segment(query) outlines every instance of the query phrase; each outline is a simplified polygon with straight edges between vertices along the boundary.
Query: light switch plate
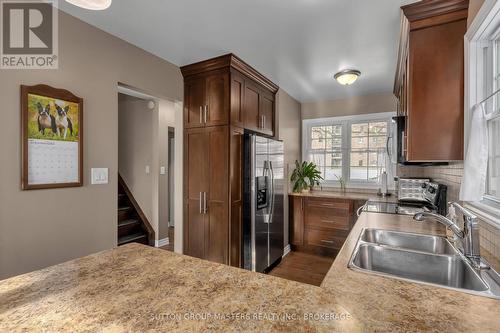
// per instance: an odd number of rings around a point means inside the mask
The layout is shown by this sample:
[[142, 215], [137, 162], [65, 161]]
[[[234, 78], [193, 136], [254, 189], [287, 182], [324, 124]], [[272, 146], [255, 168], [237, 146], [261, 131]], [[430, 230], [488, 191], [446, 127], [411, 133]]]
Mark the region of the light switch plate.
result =
[[150, 173], [150, 167], [151, 166], [147, 165], [145, 167], [145, 172], [148, 176]]
[[165, 175], [166, 173], [166, 168], [163, 166], [161, 166], [160, 169], [160, 173], [161, 175]]
[[109, 181], [108, 176], [109, 175], [108, 168], [92, 168], [91, 171], [91, 184], [93, 185], [108, 184]]

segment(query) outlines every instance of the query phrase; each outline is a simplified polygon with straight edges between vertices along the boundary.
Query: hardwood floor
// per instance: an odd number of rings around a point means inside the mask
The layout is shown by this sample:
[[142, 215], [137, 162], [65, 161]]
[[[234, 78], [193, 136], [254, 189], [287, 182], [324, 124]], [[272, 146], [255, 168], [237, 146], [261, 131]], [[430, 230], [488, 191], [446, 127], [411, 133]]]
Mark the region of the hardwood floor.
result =
[[272, 270], [269, 275], [275, 276], [295, 281], [309, 284], [319, 286], [323, 280], [331, 266], [335, 258], [315, 255], [299, 252], [290, 252], [282, 261], [279, 265]]

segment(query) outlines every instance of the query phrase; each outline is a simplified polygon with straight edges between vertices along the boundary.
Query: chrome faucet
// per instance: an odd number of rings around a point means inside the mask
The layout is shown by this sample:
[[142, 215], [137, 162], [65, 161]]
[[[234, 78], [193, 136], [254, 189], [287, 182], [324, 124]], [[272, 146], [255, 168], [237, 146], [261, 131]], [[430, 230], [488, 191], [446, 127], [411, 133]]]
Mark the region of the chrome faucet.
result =
[[464, 221], [463, 232], [460, 228], [453, 220], [438, 214], [427, 212], [416, 213], [413, 218], [418, 221], [422, 221], [427, 217], [435, 218], [436, 220], [452, 230], [452, 231], [461, 241], [463, 249], [463, 254], [477, 267], [481, 266], [479, 231], [478, 217], [457, 203], [453, 202], [448, 205], [454, 208], [462, 213]]

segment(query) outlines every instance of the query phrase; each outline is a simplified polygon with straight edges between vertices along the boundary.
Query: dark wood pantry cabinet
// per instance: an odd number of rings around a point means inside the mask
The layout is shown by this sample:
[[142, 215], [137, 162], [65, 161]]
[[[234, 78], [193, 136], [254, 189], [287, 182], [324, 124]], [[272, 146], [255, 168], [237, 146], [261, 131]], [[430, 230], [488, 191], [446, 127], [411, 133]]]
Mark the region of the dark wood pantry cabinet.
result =
[[275, 97], [278, 87], [254, 69], [232, 54], [222, 56], [180, 68], [184, 77], [184, 129], [184, 253], [193, 256], [238, 267], [241, 266], [241, 244], [243, 160], [242, 148], [244, 129], [268, 136], [275, 136], [277, 122], [275, 108]]

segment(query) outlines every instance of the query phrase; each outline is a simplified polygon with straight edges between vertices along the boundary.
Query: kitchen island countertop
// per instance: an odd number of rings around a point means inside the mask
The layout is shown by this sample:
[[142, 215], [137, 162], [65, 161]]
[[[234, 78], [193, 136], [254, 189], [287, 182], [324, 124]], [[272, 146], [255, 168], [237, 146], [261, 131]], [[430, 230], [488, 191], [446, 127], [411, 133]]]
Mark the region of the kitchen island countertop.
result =
[[127, 245], [5, 280], [0, 282], [0, 331], [62, 331], [81, 332], [85, 331], [118, 332], [176, 331], [183, 332], [216, 331], [267, 332], [333, 332], [402, 331], [409, 332], [424, 331], [447, 332], [498, 332], [500, 325], [500, 301], [430, 286], [356, 272], [346, 267], [362, 228], [368, 227], [438, 234], [444, 234], [444, 229], [434, 222], [415, 222], [408, 216], [363, 213], [356, 224], [321, 286], [316, 287], [262, 274], [250, 272], [137, 244]]

